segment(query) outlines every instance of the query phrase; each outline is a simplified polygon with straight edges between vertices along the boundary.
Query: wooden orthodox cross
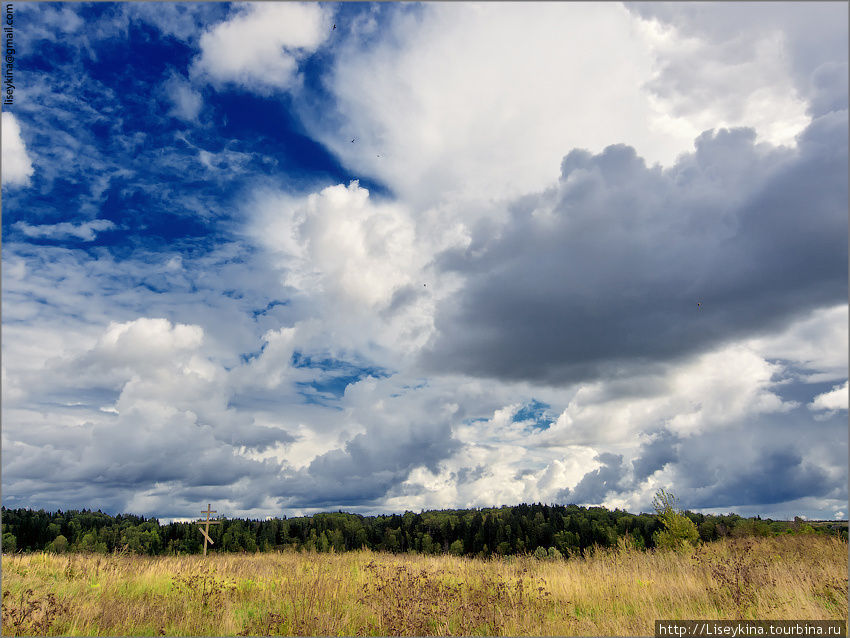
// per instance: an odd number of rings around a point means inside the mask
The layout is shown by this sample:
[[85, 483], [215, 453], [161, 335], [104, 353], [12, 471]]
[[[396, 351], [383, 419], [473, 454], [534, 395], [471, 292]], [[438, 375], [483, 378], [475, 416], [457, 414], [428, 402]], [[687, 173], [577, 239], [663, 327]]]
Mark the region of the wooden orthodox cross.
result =
[[211, 504], [208, 504], [208, 508], [206, 511], [202, 510], [201, 513], [206, 515], [206, 519], [202, 521], [196, 521], [196, 524], [203, 526], [200, 530], [204, 537], [204, 554], [206, 557], [207, 551], [207, 542], [208, 540], [211, 546], [214, 542], [208, 534], [210, 524], [220, 524], [220, 521], [210, 520], [210, 513], [215, 513], [217, 512], [211, 509]]

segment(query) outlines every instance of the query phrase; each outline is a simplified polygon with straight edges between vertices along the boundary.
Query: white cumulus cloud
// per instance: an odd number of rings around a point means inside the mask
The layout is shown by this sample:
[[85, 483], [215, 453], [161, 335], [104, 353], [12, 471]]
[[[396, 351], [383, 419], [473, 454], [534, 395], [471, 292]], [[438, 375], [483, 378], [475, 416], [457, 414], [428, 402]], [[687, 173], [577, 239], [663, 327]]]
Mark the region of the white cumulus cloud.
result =
[[808, 408], [814, 411], [821, 410], [835, 411], [848, 409], [848, 381], [841, 386], [835, 386], [831, 391], [817, 395], [809, 405]]
[[[312, 132], [350, 165], [380, 176], [408, 201], [429, 204], [454, 198], [495, 198], [539, 188], [555, 176], [555, 168], [566, 150], [578, 146], [599, 150], [614, 142], [627, 140], [654, 159], [670, 159], [692, 141], [649, 136], [645, 123], [654, 116], [640, 86], [651, 73], [652, 58], [628, 11], [618, 5], [539, 3], [531, 10], [520, 3], [425, 4], [415, 16], [400, 12], [385, 28], [380, 40], [366, 49], [355, 43], [339, 52], [329, 87], [335, 95], [342, 122], [338, 129], [329, 129], [325, 120], [313, 120]], [[359, 143], [349, 144], [355, 135]]]
[[13, 186], [21, 186], [28, 185], [34, 170], [23, 139], [19, 123], [13, 114], [9, 112], [2, 112], [2, 181], [4, 185]]
[[627, 143], [651, 164], [672, 165], [678, 155], [692, 149], [693, 139], [708, 128], [753, 126], [760, 140], [788, 143], [809, 123], [806, 101], [795, 91], [782, 38], [775, 30], [760, 33], [752, 47], [718, 44], [644, 18], [616, 3], [535, 3], [532, 8], [522, 3], [427, 3], [415, 12], [398, 11], [366, 45], [355, 36], [341, 45], [327, 86], [335, 98], [335, 120], [316, 116], [315, 103], [306, 100], [301, 113], [314, 135], [341, 157], [347, 165], [380, 178], [411, 204], [431, 205], [441, 201], [500, 198], [540, 189], [555, 176], [553, 168], [571, 148], [585, 148], [597, 153], [610, 144]]
[[434, 310], [437, 300], [448, 295], [452, 285], [452, 275], [437, 275], [428, 264], [438, 250], [462, 239], [455, 223], [439, 224], [431, 217], [416, 218], [408, 207], [400, 203], [376, 200], [355, 181], [346, 186], [334, 185], [303, 197], [272, 191], [256, 192], [253, 205], [253, 219], [249, 232], [268, 253], [272, 266], [280, 273], [282, 283], [310, 307], [309, 317], [323, 322], [325, 340], [332, 335], [336, 345], [355, 349], [369, 342], [391, 345], [394, 352], [414, 351], [423, 346], [432, 331]]
[[217, 25], [203, 34], [200, 40], [201, 53], [191, 68], [194, 75], [207, 75], [214, 84], [232, 83], [260, 93], [267, 93], [273, 89], [290, 89], [298, 82], [298, 62], [317, 49], [327, 37], [331, 27], [329, 10], [316, 3], [288, 3], [260, 3], [246, 4], [230, 19]]

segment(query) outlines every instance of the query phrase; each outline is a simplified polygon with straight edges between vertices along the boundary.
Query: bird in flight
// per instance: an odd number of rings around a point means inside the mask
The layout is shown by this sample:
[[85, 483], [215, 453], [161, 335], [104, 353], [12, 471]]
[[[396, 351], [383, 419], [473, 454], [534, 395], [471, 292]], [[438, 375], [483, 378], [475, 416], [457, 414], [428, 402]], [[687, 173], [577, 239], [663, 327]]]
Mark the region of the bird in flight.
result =
[[334, 23], [332, 30], [335, 30], [336, 29], [336, 25]]
[[353, 138], [351, 141], [351, 143], [355, 143], [354, 142], [356, 138]]

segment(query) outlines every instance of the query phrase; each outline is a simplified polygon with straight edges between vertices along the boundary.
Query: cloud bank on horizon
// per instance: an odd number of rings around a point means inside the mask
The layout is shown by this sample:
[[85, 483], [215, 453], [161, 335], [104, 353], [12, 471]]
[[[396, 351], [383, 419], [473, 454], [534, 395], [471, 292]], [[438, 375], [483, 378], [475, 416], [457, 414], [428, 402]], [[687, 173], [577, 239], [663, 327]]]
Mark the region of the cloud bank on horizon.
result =
[[541, 502], [592, 504], [646, 512], [658, 487], [670, 488], [691, 510], [831, 519], [847, 505], [848, 315], [848, 40], [846, 3], [461, 3], [15, 4], [18, 88], [2, 119], [3, 256], [2, 485], [5, 507], [90, 508], [184, 518], [209, 501], [229, 516], [291, 515], [333, 509], [367, 513]]

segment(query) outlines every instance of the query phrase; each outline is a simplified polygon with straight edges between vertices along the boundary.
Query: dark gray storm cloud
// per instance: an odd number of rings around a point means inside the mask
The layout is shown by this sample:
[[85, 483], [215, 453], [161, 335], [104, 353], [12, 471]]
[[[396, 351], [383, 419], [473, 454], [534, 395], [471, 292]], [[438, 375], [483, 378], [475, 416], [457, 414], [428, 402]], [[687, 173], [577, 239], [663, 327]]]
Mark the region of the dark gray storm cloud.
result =
[[768, 505], [786, 502], [805, 497], [824, 497], [841, 498], [842, 494], [836, 490], [838, 486], [829, 477], [827, 472], [810, 462], [805, 462], [800, 454], [792, 450], [781, 450], [766, 453], [758, 458], [755, 463], [743, 469], [724, 477], [703, 494], [695, 493], [691, 499], [691, 506], [697, 508], [720, 507], [736, 504], [749, 505], [753, 504]]
[[[668, 477], [684, 507], [693, 509], [706, 508], [731, 508], [735, 506], [764, 506], [785, 503], [804, 498], [847, 500], [847, 457], [848, 435], [846, 414], [812, 422], [804, 404], [785, 413], [750, 417], [741, 422], [679, 439], [676, 445], [676, 458], [667, 465]], [[635, 463], [636, 474], [639, 463]]]
[[647, 478], [657, 471], [664, 468], [669, 463], [677, 461], [678, 457], [677, 445], [680, 441], [679, 437], [664, 428], [652, 436], [649, 441], [643, 444], [639, 452], [640, 456], [632, 462], [635, 482], [639, 483]]
[[235, 429], [217, 428], [215, 439], [226, 442], [233, 446], [243, 446], [252, 451], [262, 452], [280, 443], [290, 443], [296, 440], [295, 436], [279, 428], [260, 426], [242, 423]]
[[475, 467], [461, 467], [456, 473], [452, 473], [452, 478], [457, 481], [458, 484], [470, 483], [478, 480], [488, 475], [488, 471], [486, 467], [482, 465], [478, 465]]
[[414, 467], [425, 466], [437, 474], [440, 462], [456, 451], [460, 444], [452, 435], [450, 424], [408, 424], [394, 422], [371, 425], [366, 433], [357, 434], [341, 448], [335, 449], [318, 456], [305, 468], [283, 480], [280, 495], [290, 507], [321, 507], [339, 505], [359, 505], [376, 503], [406, 479]]
[[847, 113], [842, 110], [817, 119], [799, 136], [797, 149], [757, 144], [752, 129], [708, 131], [695, 140], [695, 152], [681, 156], [672, 168], [648, 167], [630, 146], [613, 145], [596, 155], [575, 149], [564, 158], [559, 183], [542, 193], [516, 201], [501, 235], [465, 251], [446, 252], [437, 258], [439, 267], [465, 275], [465, 286], [457, 298], [440, 306], [436, 319], [438, 332], [423, 357], [424, 366], [436, 371], [457, 371], [480, 376], [558, 384], [617, 372], [625, 364], [655, 364], [705, 350], [727, 341], [776, 330], [813, 309], [847, 300]]
[[609, 453], [601, 453], [594, 459], [602, 464], [602, 466], [586, 474], [573, 489], [563, 489], [558, 498], [561, 502], [579, 504], [599, 504], [604, 501], [608, 493], [612, 491], [623, 491], [626, 471], [622, 456]]
[[[278, 479], [280, 468], [277, 462], [252, 460], [238, 455], [233, 447], [216, 440], [211, 429], [180, 418], [171, 418], [157, 427], [141, 428], [139, 422], [132, 419], [117, 420], [107, 425], [86, 425], [73, 428], [73, 433], [63, 437], [63, 427], [43, 438], [36, 433], [31, 436], [20, 436], [14, 441], [4, 441], [3, 470], [4, 503], [11, 507], [24, 506], [34, 503], [47, 508], [87, 507], [116, 512], [132, 510], [141, 514], [157, 513], [162, 516], [186, 516], [186, 508], [180, 504], [198, 500], [227, 498], [247, 509], [252, 494], [263, 493], [264, 486]], [[145, 492], [149, 494], [150, 509], [138, 504], [131, 505], [134, 498]]]
[[613, 495], [621, 495], [637, 490], [642, 482], [659, 470], [663, 470], [662, 484], [675, 493], [684, 509], [701, 510], [714, 508], [753, 514], [772, 511], [799, 511], [799, 500], [812, 499], [841, 502], [847, 499], [847, 456], [848, 435], [846, 417], [835, 415], [812, 423], [804, 404], [779, 414], [754, 415], [727, 426], [681, 436], [664, 428], [657, 431], [643, 444], [630, 464], [624, 463], [622, 455], [605, 452], [599, 453], [595, 459], [601, 466], [585, 474], [573, 489], [562, 489], [556, 496], [558, 502], [599, 505]]

